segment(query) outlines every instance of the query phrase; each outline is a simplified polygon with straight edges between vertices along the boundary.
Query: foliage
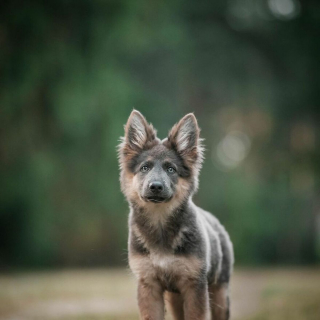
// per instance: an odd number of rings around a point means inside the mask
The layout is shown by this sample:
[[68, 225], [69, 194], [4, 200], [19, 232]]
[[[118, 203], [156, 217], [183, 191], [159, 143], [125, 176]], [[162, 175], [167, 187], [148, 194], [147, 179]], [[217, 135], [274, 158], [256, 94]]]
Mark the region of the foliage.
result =
[[195, 199], [198, 204], [215, 213], [230, 232], [235, 247], [237, 263], [311, 263], [320, 260], [319, 211], [319, 113], [318, 104], [320, 51], [319, 25], [320, 5], [314, 1], [283, 0], [183, 1], [111, 0], [47, 1], [4, 1], [0, 6], [1, 79], [0, 98], [1, 109], [0, 208], [0, 263], [3, 267], [24, 266], [116, 265], [126, 263], [127, 207], [119, 188], [116, 149], [119, 137], [123, 134], [123, 125], [133, 107], [141, 111], [155, 126], [162, 138], [176, 121], [186, 113], [194, 111], [202, 128], [202, 135], [206, 140], [206, 160], [201, 177], [200, 190]]

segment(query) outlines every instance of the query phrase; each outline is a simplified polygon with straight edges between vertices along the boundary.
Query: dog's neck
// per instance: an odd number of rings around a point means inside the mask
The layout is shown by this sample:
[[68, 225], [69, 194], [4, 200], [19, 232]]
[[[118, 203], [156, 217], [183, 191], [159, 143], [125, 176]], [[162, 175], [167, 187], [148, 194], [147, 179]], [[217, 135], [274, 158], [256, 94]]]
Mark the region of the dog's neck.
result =
[[192, 209], [194, 205], [190, 199], [182, 203], [176, 208], [171, 208], [171, 212], [167, 209], [171, 207], [165, 204], [155, 204], [141, 207], [136, 204], [131, 204], [131, 215], [130, 219], [132, 225], [135, 225], [141, 235], [152, 245], [170, 249], [174, 240], [181, 230], [187, 226], [190, 219], [194, 219], [193, 211]]

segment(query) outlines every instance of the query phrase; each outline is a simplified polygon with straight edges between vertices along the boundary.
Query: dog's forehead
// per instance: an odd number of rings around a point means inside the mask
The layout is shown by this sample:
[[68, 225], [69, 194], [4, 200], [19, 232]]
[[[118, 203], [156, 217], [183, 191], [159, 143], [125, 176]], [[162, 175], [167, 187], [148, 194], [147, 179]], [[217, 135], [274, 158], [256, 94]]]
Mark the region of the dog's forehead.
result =
[[171, 161], [177, 160], [177, 156], [173, 149], [168, 149], [165, 145], [161, 144], [159, 144], [150, 149], [146, 151], [145, 156], [150, 160], [155, 160], [162, 161], [166, 160]]

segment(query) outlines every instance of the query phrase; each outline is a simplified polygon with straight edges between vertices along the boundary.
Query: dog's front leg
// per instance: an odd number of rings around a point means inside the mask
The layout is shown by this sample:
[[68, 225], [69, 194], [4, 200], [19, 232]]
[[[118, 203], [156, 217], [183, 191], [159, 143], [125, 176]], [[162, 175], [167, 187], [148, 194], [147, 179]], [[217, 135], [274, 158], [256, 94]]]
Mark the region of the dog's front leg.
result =
[[157, 281], [146, 281], [140, 278], [138, 285], [138, 303], [140, 312], [140, 316], [141, 320], [164, 320], [164, 306], [163, 289]]
[[183, 293], [184, 303], [184, 310], [185, 320], [210, 320], [209, 297], [207, 288], [207, 284], [201, 283], [196, 283], [186, 287]]

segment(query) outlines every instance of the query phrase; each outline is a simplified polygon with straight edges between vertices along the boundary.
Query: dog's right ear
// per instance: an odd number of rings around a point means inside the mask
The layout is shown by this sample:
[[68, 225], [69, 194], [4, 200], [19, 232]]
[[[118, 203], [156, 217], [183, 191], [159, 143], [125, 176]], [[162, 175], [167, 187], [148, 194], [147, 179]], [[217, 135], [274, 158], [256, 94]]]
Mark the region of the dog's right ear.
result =
[[133, 110], [125, 126], [125, 142], [128, 146], [134, 150], [141, 151], [148, 143], [153, 141], [156, 137], [156, 132], [151, 124], [148, 124], [146, 120], [140, 112], [136, 110]]
[[132, 158], [143, 150], [151, 146], [156, 140], [156, 132], [152, 125], [147, 123], [147, 122], [143, 115], [137, 110], [133, 110], [125, 126], [125, 135], [123, 139], [122, 137], [122, 142], [119, 147], [119, 152], [120, 158], [122, 154], [122, 156]]

